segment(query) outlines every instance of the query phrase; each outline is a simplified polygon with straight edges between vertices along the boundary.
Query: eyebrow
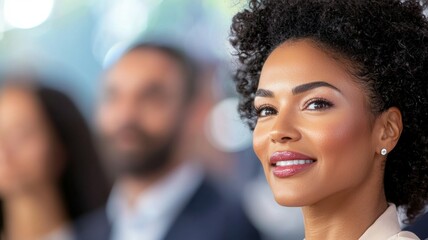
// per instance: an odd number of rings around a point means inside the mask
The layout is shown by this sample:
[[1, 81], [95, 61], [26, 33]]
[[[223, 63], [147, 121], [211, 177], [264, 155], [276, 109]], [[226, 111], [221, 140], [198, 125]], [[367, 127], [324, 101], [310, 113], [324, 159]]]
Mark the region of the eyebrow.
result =
[[150, 84], [147, 88], [143, 89], [140, 91], [140, 95], [144, 97], [156, 97], [163, 96], [167, 95], [166, 91], [161, 85], [156, 82], [154, 84]]
[[338, 88], [326, 82], [322, 81], [315, 81], [317, 82], [312, 82], [300, 85], [292, 89], [292, 93], [295, 95], [311, 90], [320, 87], [327, 87], [335, 90], [339, 92], [341, 92]]
[[264, 89], [257, 89], [256, 94], [255, 92], [255, 96], [263, 97], [267, 97], [271, 98], [274, 97], [274, 93], [272, 91]]
[[[317, 82], [312, 82], [300, 85], [293, 88], [292, 91], [293, 95], [295, 95], [303, 93], [316, 88], [323, 87], [327, 87], [337, 91], [341, 93], [340, 89], [326, 82], [322, 81], [315, 81]], [[271, 98], [274, 97], [274, 93], [272, 91], [265, 89], [258, 89], [255, 94], [255, 96], [262, 97], [267, 97]]]

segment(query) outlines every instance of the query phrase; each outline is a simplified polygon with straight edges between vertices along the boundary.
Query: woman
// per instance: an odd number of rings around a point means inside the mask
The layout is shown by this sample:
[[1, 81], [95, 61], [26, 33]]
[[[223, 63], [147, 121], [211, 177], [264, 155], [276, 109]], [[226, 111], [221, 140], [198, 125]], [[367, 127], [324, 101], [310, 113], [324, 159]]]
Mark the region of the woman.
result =
[[396, 206], [403, 207], [410, 222], [423, 210], [428, 198], [428, 24], [423, 12], [427, 7], [414, 0], [251, 0], [248, 7], [233, 18], [231, 41], [241, 64], [236, 76], [237, 89], [241, 96], [239, 112], [254, 131], [254, 149], [263, 166], [265, 174], [278, 203], [287, 206], [301, 206], [304, 217], [306, 239], [418, 239], [413, 233], [400, 231], [396, 213]]
[[1, 227], [2, 237], [9, 240], [58, 239], [72, 239], [72, 223], [76, 218], [102, 204], [107, 191], [97, 162], [98, 158], [88, 129], [83, 118], [75, 106], [66, 95], [58, 91], [42, 86], [18, 82], [9, 81], [0, 89], [0, 169]]

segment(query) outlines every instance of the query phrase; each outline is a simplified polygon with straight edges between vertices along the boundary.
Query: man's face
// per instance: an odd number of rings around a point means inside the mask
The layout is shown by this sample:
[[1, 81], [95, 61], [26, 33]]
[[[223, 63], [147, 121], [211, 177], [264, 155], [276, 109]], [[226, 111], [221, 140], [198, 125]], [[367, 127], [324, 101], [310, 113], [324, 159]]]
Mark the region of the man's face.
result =
[[100, 141], [109, 167], [118, 175], [127, 174], [141, 176], [148, 175], [161, 169], [168, 163], [171, 158], [170, 154], [174, 149], [184, 115], [185, 91], [185, 84], [179, 64], [173, 59], [159, 50], [147, 48], [132, 51], [128, 53], [114, 66], [106, 73], [103, 93], [100, 104], [97, 119], [100, 136]]

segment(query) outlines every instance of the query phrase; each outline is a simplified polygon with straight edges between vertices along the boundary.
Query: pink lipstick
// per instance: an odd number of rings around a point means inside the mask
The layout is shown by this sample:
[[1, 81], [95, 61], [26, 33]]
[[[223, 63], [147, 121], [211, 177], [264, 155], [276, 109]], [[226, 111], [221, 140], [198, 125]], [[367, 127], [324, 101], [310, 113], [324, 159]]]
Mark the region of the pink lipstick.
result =
[[283, 178], [290, 177], [311, 167], [316, 161], [316, 160], [310, 157], [300, 153], [287, 151], [282, 152], [274, 152], [270, 158], [270, 164], [273, 169], [273, 173], [276, 177]]

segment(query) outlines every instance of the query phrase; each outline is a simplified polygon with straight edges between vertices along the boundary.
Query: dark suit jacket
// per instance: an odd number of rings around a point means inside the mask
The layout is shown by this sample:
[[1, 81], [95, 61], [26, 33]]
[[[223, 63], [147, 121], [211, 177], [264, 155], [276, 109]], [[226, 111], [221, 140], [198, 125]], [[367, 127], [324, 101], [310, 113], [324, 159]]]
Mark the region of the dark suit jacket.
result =
[[[258, 232], [249, 221], [241, 207], [239, 201], [225, 196], [208, 181], [204, 180], [182, 212], [179, 215], [167, 232], [164, 240], [257, 240], [261, 239]], [[110, 238], [111, 226], [107, 218], [106, 211], [104, 207], [76, 222], [75, 227], [76, 240], [107, 240]]]
[[405, 230], [410, 231], [414, 233], [421, 239], [427, 239], [428, 237], [428, 213], [425, 213], [425, 214], [417, 218], [415, 222], [409, 226], [405, 228]]

